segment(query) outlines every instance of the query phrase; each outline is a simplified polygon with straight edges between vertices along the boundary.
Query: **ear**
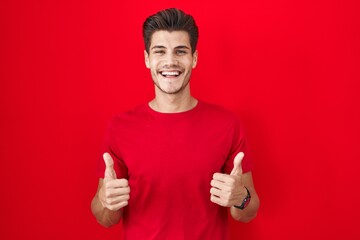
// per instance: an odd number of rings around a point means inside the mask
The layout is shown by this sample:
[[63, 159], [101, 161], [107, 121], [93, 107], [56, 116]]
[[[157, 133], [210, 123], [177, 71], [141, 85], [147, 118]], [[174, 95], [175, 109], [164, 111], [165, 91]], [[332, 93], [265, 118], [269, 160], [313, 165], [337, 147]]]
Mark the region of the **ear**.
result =
[[144, 51], [144, 55], [145, 63], [146, 67], [150, 69], [149, 55], [145, 49]]
[[198, 51], [196, 50], [193, 54], [193, 59], [192, 68], [195, 68], [197, 64], [198, 56]]

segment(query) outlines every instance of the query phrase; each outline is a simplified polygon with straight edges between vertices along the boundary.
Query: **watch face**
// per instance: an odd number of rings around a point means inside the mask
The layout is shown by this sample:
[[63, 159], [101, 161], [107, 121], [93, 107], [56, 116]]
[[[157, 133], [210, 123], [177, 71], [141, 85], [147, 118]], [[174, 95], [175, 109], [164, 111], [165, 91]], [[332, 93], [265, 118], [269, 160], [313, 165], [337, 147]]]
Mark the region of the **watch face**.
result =
[[249, 203], [251, 199], [251, 196], [249, 190], [245, 187], [247, 191], [247, 195], [245, 199], [243, 201], [240, 207], [241, 207], [241, 209], [247, 208], [246, 207]]
[[251, 198], [249, 197], [245, 198], [245, 199], [243, 203], [242, 209], [243, 207], [243, 209], [246, 208], [246, 207], [249, 203]]

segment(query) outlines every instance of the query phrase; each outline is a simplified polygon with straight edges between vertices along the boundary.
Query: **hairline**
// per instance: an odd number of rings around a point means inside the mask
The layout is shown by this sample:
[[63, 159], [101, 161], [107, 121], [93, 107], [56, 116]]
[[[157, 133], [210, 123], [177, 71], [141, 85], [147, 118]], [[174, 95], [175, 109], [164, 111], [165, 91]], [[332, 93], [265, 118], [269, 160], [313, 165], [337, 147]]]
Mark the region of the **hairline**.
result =
[[[187, 34], [189, 42], [189, 47], [185, 45], [180, 45], [176, 47], [175, 48], [175, 49], [182, 48], [186, 48], [190, 50], [192, 54], [195, 53], [196, 49], [192, 49], [190, 37], [191, 37], [188, 31], [184, 30], [176, 30], [178, 29], [171, 30], [163, 29], [160, 29], [153, 31], [150, 37], [149, 51], [148, 53], [155, 47], [151, 47], [152, 41], [152, 40], [154, 33], [159, 32], [161, 31], [170, 33], [175, 32], [183, 32]], [[145, 50], [147, 53], [146, 47]], [[158, 44], [157, 46], [159, 46]]]

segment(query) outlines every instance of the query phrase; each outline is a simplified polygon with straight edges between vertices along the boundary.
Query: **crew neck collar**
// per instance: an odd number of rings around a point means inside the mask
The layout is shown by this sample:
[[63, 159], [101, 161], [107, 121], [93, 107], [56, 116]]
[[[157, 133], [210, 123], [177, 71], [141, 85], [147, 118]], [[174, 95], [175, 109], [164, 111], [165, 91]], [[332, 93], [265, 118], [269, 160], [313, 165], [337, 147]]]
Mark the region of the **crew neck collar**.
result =
[[147, 106], [145, 106], [148, 112], [154, 115], [161, 116], [180, 116], [190, 114], [193, 112], [197, 111], [197, 110], [202, 104], [203, 103], [199, 100], [198, 99], [196, 105], [192, 108], [188, 110], [180, 112], [166, 113], [157, 111], [151, 108], [149, 103], [145, 104]]

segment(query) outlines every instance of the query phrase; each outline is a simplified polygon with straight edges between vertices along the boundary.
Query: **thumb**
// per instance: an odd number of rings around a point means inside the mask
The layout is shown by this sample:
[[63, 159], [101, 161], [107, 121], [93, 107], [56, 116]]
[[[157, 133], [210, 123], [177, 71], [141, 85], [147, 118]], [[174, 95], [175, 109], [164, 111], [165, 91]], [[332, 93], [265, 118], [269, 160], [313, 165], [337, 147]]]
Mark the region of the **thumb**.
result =
[[105, 170], [104, 179], [115, 179], [117, 178], [116, 173], [114, 169], [114, 162], [110, 154], [106, 152], [106, 153], [103, 154], [103, 158], [106, 166]]
[[232, 170], [230, 175], [242, 175], [242, 170], [241, 163], [243, 159], [244, 155], [244, 153], [242, 152], [240, 152], [235, 156], [234, 161], [234, 166]]

